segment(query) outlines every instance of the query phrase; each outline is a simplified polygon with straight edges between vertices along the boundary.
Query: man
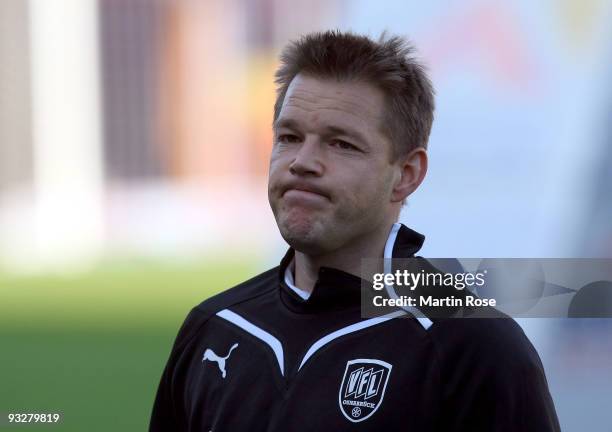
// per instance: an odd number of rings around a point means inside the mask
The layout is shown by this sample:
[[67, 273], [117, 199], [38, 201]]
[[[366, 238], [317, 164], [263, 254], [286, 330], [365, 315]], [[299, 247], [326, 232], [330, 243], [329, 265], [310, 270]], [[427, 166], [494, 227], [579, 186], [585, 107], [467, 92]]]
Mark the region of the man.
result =
[[433, 90], [423, 68], [412, 58], [412, 47], [398, 36], [376, 42], [350, 33], [327, 32], [308, 35], [284, 49], [276, 76], [279, 87], [274, 113], [274, 137], [269, 176], [269, 201], [282, 236], [291, 247], [279, 266], [201, 303], [190, 312], [177, 337], [158, 390], [151, 421], [151, 431], [329, 431], [356, 430], [459, 431], [555, 431], [560, 430], [539, 357], [517, 324], [511, 319], [476, 319], [400, 318], [404, 311], [368, 319], [361, 318], [360, 269], [362, 258], [405, 258], [414, 256], [424, 242], [424, 236], [396, 222], [405, 199], [419, 187], [427, 170], [427, 143], [434, 111]]

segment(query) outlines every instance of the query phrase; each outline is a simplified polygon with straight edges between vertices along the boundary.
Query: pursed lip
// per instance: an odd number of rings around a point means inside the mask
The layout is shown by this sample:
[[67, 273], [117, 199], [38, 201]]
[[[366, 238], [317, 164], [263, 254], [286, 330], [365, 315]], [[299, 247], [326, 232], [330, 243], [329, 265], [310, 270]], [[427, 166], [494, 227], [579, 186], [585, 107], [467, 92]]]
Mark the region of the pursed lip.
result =
[[324, 197], [330, 199], [329, 195], [321, 188], [310, 184], [299, 182], [294, 182], [296, 183], [291, 183], [286, 186], [283, 191], [283, 197], [287, 191], [294, 190], [307, 192], [316, 194]]

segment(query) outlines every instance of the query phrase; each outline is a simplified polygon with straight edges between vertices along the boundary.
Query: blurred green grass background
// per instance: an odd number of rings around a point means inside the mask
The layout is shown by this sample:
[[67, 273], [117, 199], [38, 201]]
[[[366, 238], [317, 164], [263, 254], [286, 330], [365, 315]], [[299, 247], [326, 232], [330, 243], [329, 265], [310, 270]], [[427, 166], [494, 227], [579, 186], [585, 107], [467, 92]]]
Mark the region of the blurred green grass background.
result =
[[[106, 262], [85, 273], [70, 276], [52, 275], [21, 277], [0, 273], [0, 412], [4, 418], [0, 420], [0, 430], [113, 431], [147, 431], [150, 412], [160, 376], [179, 327], [191, 308], [203, 300], [258, 273], [257, 260], [252, 257], [234, 258], [215, 257], [177, 264], [142, 260], [126, 260]], [[60, 412], [63, 418], [59, 424], [9, 425], [6, 420], [7, 412]]]

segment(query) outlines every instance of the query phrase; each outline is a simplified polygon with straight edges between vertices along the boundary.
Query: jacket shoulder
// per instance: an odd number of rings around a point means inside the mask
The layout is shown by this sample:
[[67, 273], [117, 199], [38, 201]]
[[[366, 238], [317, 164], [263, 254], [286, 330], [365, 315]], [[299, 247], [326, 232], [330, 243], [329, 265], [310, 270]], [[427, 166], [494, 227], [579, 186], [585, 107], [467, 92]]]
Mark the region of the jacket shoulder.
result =
[[209, 316], [211, 316], [224, 309], [236, 304], [244, 302], [257, 297], [275, 289], [279, 285], [277, 284], [278, 272], [278, 266], [277, 266], [235, 286], [205, 300], [194, 308], [200, 313]]
[[432, 336], [437, 343], [439, 349], [454, 358], [461, 357], [470, 357], [481, 365], [489, 363], [498, 365], [503, 364], [507, 367], [524, 367], [528, 364], [541, 365], [535, 349], [521, 328], [515, 320], [507, 316], [498, 318], [452, 318], [439, 322], [432, 326], [431, 331]]
[[211, 297], [192, 308], [182, 324], [174, 343], [173, 351], [179, 350], [186, 345], [189, 341], [208, 320], [218, 312], [233, 305], [244, 302], [264, 294], [272, 290], [277, 286], [275, 283], [278, 272], [277, 266], [233, 287]]

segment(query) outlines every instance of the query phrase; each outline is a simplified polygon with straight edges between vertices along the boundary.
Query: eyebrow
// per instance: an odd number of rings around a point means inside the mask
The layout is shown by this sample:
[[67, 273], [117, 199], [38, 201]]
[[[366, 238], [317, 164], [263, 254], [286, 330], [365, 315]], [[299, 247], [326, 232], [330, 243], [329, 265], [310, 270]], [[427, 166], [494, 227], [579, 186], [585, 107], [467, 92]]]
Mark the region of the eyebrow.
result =
[[369, 146], [364, 136], [359, 132], [355, 130], [334, 126], [328, 126], [325, 128], [329, 135], [342, 135], [356, 138], [361, 143], [369, 148]]
[[283, 127], [290, 129], [299, 129], [298, 124], [295, 120], [291, 119], [277, 119], [273, 124], [273, 129], [276, 130]]
[[[342, 135], [355, 138], [363, 145], [369, 149], [370, 147], [367, 141], [363, 135], [359, 132], [352, 129], [335, 126], [325, 126], [325, 135]], [[273, 123], [273, 127], [275, 131], [280, 128], [287, 128], [289, 129], [300, 130], [298, 122], [293, 119], [287, 118], [285, 119], [279, 119]]]

